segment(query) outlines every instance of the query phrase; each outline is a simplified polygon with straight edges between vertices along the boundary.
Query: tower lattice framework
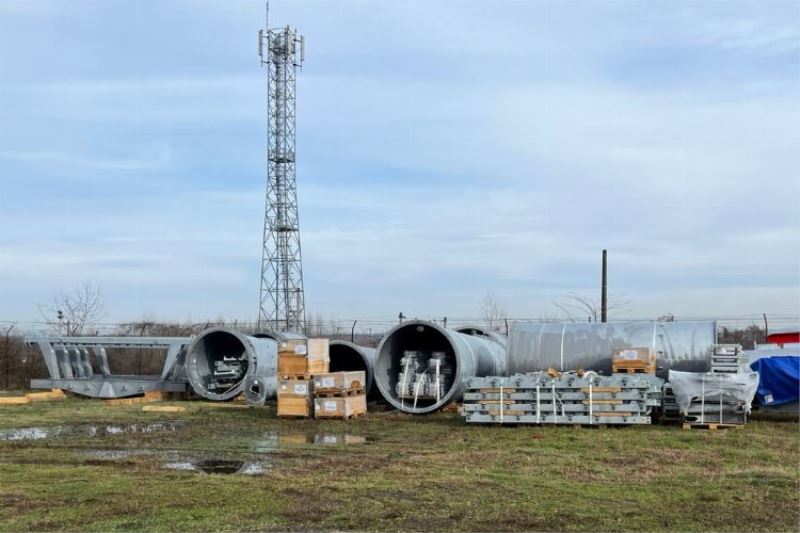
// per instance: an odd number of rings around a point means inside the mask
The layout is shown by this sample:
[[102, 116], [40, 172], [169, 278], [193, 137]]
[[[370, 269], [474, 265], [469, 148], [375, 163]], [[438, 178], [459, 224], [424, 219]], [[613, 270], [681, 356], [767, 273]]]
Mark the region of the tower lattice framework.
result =
[[262, 66], [268, 69], [267, 191], [263, 235], [258, 327], [282, 331], [303, 332], [305, 328], [305, 315], [303, 277], [296, 184], [295, 154], [296, 74], [304, 59], [304, 38], [288, 27], [284, 28], [261, 30], [259, 34], [259, 52]]

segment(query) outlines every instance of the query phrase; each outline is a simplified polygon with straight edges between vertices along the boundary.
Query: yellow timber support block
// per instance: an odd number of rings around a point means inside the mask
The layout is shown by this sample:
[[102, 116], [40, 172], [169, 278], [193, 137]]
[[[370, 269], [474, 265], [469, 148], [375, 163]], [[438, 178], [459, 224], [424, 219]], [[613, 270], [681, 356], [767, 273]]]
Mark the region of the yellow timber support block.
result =
[[186, 409], [186, 407], [180, 406], [165, 406], [147, 405], [142, 407], [142, 411], [146, 412], [169, 413], [173, 413], [184, 412]]
[[0, 406], [13, 406], [30, 404], [32, 400], [24, 396], [19, 396], [17, 397], [0, 397]]

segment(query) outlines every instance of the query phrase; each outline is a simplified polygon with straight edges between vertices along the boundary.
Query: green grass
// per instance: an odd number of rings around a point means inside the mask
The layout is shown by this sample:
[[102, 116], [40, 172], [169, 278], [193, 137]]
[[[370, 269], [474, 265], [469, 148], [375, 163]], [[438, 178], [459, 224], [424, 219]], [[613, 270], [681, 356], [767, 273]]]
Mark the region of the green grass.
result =
[[[442, 413], [422, 418], [381, 412], [353, 421], [276, 420], [273, 409], [225, 409], [186, 401], [187, 412], [167, 415], [141, 412], [141, 406], [109, 406], [97, 401], [71, 399], [62, 402], [0, 408], [0, 428], [65, 426], [80, 429], [42, 440], [0, 441], [0, 531], [37, 530], [107, 531], [126, 530], [371, 530], [511, 531], [532, 530], [611, 531], [797, 531], [800, 526], [798, 423], [753, 420], [742, 430], [707, 432], [660, 426], [596, 429], [561, 427], [468, 427], [458, 415]], [[218, 458], [261, 462], [272, 467], [257, 476], [205, 474], [164, 469], [163, 451], [194, 458]], [[178, 431], [88, 436], [80, 424], [110, 425], [181, 420]], [[297, 434], [344, 434], [368, 436], [365, 444], [319, 445], [298, 440]], [[134, 450], [151, 452], [111, 460], [85, 454], [86, 449]]]

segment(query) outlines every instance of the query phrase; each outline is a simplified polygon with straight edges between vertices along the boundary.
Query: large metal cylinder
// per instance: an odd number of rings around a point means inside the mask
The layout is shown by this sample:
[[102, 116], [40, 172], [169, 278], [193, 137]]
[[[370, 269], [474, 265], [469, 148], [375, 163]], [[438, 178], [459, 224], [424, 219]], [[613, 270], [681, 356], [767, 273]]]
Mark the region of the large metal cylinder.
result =
[[552, 368], [565, 371], [580, 369], [611, 373], [611, 356], [614, 351], [626, 348], [648, 347], [654, 350], [659, 377], [666, 377], [667, 370], [702, 372], [708, 369], [709, 355], [716, 340], [716, 323], [712, 321], [686, 321], [672, 322], [637, 321], [609, 323], [514, 323], [511, 329], [508, 352], [508, 374], [542, 371]]
[[330, 372], [353, 371], [364, 371], [366, 376], [366, 388], [368, 396], [372, 399], [376, 398], [379, 394], [379, 392], [374, 384], [374, 363], [376, 356], [376, 349], [357, 345], [351, 342], [340, 340], [332, 340], [330, 343]]
[[196, 336], [188, 348], [185, 367], [188, 379], [195, 392], [204, 398], [219, 401], [232, 399], [244, 391], [248, 378], [258, 378], [256, 385], [262, 388], [257, 391], [252, 391], [254, 396], [266, 398], [274, 397], [277, 389], [277, 358], [278, 342], [272, 339], [251, 337], [233, 329], [221, 327], [212, 327]]
[[[506, 349], [498, 340], [486, 335], [469, 335], [425, 321], [409, 321], [396, 326], [385, 335], [377, 349], [374, 378], [380, 392], [389, 403], [398, 409], [407, 413], [422, 414], [434, 412], [447, 404], [462, 397], [467, 379], [474, 376], [506, 375]], [[436, 393], [419, 394], [420, 389]]]

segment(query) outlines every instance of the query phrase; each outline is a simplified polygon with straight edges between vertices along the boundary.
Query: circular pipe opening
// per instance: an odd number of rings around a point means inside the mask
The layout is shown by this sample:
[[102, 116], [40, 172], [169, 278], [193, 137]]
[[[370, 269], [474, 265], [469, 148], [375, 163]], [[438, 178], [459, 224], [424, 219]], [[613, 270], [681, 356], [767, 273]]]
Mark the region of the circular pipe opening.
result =
[[375, 365], [375, 380], [382, 395], [391, 404], [398, 409], [408, 413], [421, 414], [431, 413], [449, 402], [455, 390], [454, 386], [459, 372], [459, 365], [456, 347], [446, 329], [433, 324], [418, 321], [397, 326], [386, 335], [379, 345]]
[[373, 369], [364, 352], [362, 347], [346, 341], [331, 341], [329, 348], [329, 356], [330, 360], [329, 367], [330, 372], [364, 371], [366, 378], [366, 390], [369, 392], [372, 386], [373, 378]]
[[213, 329], [203, 333], [194, 339], [187, 352], [186, 365], [187, 375], [192, 386], [198, 394], [209, 399], [218, 400], [226, 400], [234, 397], [241, 392], [244, 386], [244, 380], [251, 365], [251, 356], [243, 338], [239, 335], [231, 331], [219, 329]]

